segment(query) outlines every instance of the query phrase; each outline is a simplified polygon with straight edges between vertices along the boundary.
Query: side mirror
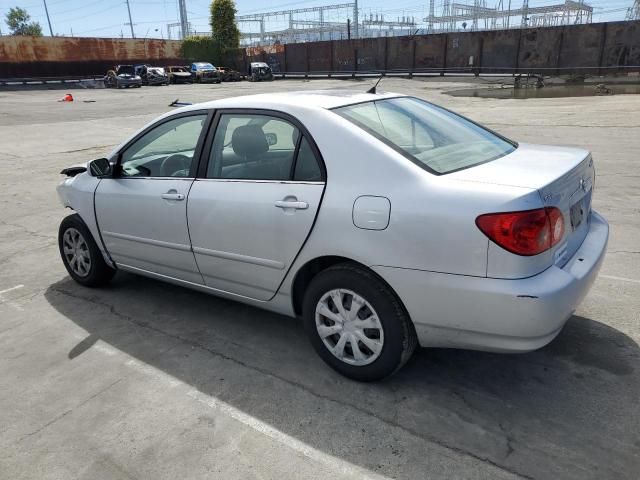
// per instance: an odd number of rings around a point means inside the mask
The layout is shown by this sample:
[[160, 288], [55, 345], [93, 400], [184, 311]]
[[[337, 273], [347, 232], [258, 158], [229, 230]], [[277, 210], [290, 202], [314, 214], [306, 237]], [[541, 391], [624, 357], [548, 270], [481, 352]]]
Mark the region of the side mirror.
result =
[[108, 176], [112, 174], [112, 167], [108, 159], [104, 158], [100, 158], [92, 161], [89, 164], [89, 170], [92, 175], [98, 177], [104, 177]]
[[278, 140], [277, 135], [274, 133], [265, 133], [265, 137], [269, 146], [272, 146], [277, 144]]

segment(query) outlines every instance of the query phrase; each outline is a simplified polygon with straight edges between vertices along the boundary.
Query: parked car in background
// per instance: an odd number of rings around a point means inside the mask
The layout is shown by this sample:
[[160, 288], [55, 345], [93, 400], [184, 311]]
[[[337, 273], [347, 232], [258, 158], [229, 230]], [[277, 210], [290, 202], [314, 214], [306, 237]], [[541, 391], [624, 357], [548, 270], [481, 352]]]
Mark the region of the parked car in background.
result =
[[142, 86], [142, 80], [140, 76], [136, 74], [135, 66], [131, 65], [120, 65], [115, 67], [115, 69], [108, 71], [104, 79], [105, 88], [123, 88], [134, 87], [138, 88]]
[[170, 83], [176, 84], [181, 83], [193, 83], [193, 78], [187, 67], [179, 66], [168, 66], [166, 70]]
[[591, 152], [575, 148], [518, 144], [448, 110], [416, 98], [395, 94], [329, 90], [267, 94], [225, 99], [188, 106], [161, 116], [114, 150], [109, 156], [68, 170], [58, 190], [63, 205], [78, 212], [63, 219], [59, 231], [59, 249], [65, 267], [75, 282], [92, 287], [107, 284], [118, 269], [148, 276], [303, 319], [311, 344], [327, 364], [348, 377], [365, 381], [381, 379], [395, 372], [410, 358], [416, 346], [472, 349], [502, 352], [524, 352], [538, 349], [555, 339], [594, 283], [605, 255], [609, 229], [605, 219], [592, 210], [595, 170]]
[[166, 85], [170, 82], [164, 68], [160, 67], [154, 67], [148, 64], [141, 64], [135, 66], [136, 74], [140, 76], [142, 80], [143, 85]]
[[199, 83], [221, 83], [221, 77], [220, 73], [217, 68], [210, 63], [204, 62], [193, 62], [190, 67], [191, 75], [194, 82]]
[[219, 65], [218, 70], [221, 76], [221, 80], [226, 82], [231, 81], [240, 81], [243, 77], [241, 73], [236, 70], [232, 69], [228, 67], [220, 67]]
[[247, 79], [251, 81], [269, 81], [273, 80], [273, 74], [271, 69], [267, 63], [263, 62], [251, 62], [249, 68], [248, 76]]

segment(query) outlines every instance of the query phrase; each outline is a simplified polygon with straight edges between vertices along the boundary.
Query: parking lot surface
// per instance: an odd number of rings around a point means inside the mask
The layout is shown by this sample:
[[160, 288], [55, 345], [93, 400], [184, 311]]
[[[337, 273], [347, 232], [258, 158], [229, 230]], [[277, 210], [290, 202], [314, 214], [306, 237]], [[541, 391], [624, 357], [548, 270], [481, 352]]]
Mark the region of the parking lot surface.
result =
[[263, 83], [153, 87], [131, 90], [73, 90], [74, 103], [57, 103], [62, 91], [0, 91], [0, 479], [10, 479], [381, 478], [435, 478], [638, 479], [640, 470], [640, 95], [514, 100], [451, 97], [442, 91], [471, 86], [467, 82], [384, 79], [380, 88], [428, 99], [464, 114], [517, 141], [586, 147], [593, 151], [597, 171], [594, 206], [612, 225], [607, 259], [592, 291], [558, 338], [540, 351], [519, 356], [441, 349], [421, 350], [399, 374], [382, 383], [362, 384], [347, 380], [326, 367], [310, 347], [299, 321], [145, 278], [119, 273], [107, 289], [86, 289], [69, 280], [57, 250], [57, 227], [67, 213], [58, 203], [55, 188], [64, 167], [105, 155], [134, 131], [167, 109], [171, 101], [197, 102], [241, 94], [302, 89], [344, 88], [365, 90], [372, 81], [288, 80]]

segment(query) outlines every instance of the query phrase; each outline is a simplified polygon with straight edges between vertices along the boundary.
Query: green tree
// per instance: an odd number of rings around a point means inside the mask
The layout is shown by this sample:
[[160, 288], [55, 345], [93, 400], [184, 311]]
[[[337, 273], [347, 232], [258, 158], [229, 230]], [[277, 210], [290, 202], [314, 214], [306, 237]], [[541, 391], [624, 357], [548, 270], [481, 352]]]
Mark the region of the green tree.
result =
[[230, 50], [239, 48], [240, 37], [240, 33], [235, 21], [236, 8], [234, 0], [213, 0], [210, 9], [210, 22], [212, 29], [212, 33], [214, 42], [223, 53]]
[[6, 16], [5, 22], [7, 24], [12, 35], [33, 36], [42, 36], [42, 28], [38, 22], [29, 22], [30, 16], [25, 9], [18, 7], [10, 8], [10, 9]]

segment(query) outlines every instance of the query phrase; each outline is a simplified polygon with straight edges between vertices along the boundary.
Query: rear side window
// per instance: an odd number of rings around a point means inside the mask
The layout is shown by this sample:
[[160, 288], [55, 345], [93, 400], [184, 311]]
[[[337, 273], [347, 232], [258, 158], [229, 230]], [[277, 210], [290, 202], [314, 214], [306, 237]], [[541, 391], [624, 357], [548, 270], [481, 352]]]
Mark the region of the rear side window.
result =
[[333, 111], [371, 134], [430, 172], [438, 174], [445, 174], [491, 161], [511, 153], [516, 148], [515, 144], [468, 120], [444, 109], [415, 98], [403, 97], [368, 102], [337, 108]]
[[293, 180], [302, 181], [322, 181], [322, 172], [314, 153], [306, 137], [302, 137], [296, 162]]
[[322, 171], [307, 137], [302, 137], [299, 129], [287, 120], [266, 114], [223, 113], [220, 118], [214, 137], [207, 169], [206, 178], [247, 180], [302, 181], [322, 181]]
[[295, 153], [295, 145], [294, 140], [298, 135], [298, 129], [290, 123], [279, 118], [267, 115], [237, 114], [222, 114], [215, 135], [207, 174], [207, 178], [268, 180], [289, 180]]

